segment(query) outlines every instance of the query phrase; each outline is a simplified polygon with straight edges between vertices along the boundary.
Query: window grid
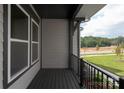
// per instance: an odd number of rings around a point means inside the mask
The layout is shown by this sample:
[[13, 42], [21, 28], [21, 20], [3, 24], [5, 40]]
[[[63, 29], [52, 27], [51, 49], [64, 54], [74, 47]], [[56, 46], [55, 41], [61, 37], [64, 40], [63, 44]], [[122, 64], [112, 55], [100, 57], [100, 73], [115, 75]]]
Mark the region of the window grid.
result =
[[[35, 64], [39, 59], [39, 25], [37, 23], [34, 19], [31, 19], [31, 65]], [[37, 35], [37, 41], [33, 41], [33, 23], [37, 26], [38, 30]], [[33, 46], [35, 43], [38, 47], [37, 51], [38, 49], [37, 54], [38, 52], [37, 56], [38, 55], [36, 60], [33, 61]]]
[[[20, 10], [21, 11], [27, 16], [28, 20], [28, 40], [25, 40], [13, 38], [11, 36], [11, 5], [8, 5], [8, 25], [9, 23], [8, 28], [8, 83], [15, 79], [17, 77], [27, 69], [28, 69], [30, 65], [29, 64], [30, 60], [29, 62], [30, 58], [29, 59], [30, 52], [29, 54], [30, 50], [30, 17], [28, 13], [19, 5], [16, 5], [16, 8], [17, 6]], [[19, 71], [19, 72], [12, 76], [11, 75], [11, 44], [12, 42], [16, 42], [27, 43], [28, 45], [28, 66], [27, 66]]]

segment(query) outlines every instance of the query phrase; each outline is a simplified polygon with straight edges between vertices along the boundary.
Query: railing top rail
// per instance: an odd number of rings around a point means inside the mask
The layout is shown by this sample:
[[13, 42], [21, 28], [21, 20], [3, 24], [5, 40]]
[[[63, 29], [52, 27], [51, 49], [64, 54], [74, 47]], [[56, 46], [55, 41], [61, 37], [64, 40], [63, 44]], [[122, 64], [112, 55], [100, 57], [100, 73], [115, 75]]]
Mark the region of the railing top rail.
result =
[[106, 75], [107, 76], [115, 80], [117, 81], [115, 82], [119, 82], [119, 79], [120, 77], [112, 73], [107, 71], [107, 70], [102, 69], [102, 68], [95, 65], [91, 63], [90, 63], [83, 59], [82, 61], [87, 64], [99, 71]]

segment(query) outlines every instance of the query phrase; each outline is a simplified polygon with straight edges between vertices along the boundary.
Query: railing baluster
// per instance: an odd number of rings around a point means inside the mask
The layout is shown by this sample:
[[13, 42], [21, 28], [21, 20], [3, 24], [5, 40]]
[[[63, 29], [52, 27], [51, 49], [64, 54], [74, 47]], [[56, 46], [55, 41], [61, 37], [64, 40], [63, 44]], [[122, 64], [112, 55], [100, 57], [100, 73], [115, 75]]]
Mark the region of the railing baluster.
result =
[[99, 90], [99, 70], [97, 70], [97, 87]]
[[92, 65], [91, 67], [91, 90], [93, 85], [92, 78]]
[[[87, 74], [87, 80], [86, 78], [87, 87], [88, 89], [88, 72]], [[88, 65], [87, 63], [87, 67], [88, 69]]]
[[113, 78], [113, 89], [115, 89], [115, 80]]
[[104, 80], [103, 74], [101, 71], [101, 84], [102, 84], [101, 88], [102, 90], [104, 85], [104, 81], [103, 78]]
[[88, 68], [88, 72], [87, 81], [87, 87], [89, 90], [89, 64], [87, 64]]
[[[87, 88], [87, 84], [86, 80], [87, 78], [86, 77], [86, 73], [85, 71], [85, 76], [84, 83], [86, 88]], [[88, 64], [85, 63], [84, 65], [86, 66]]]
[[119, 80], [119, 89], [124, 89], [124, 77], [120, 77]]
[[109, 82], [108, 78], [109, 79], [107, 74], [107, 81], [106, 79], [107, 83], [107, 90], [109, 87]]
[[89, 66], [89, 77], [88, 84], [90, 90], [90, 64]]
[[80, 59], [80, 85], [82, 88], [83, 79], [82, 81], [83, 77], [82, 78], [83, 71], [82, 73], [83, 69], [83, 66], [81, 65], [85, 63], [82, 61], [84, 60]]
[[96, 72], [94, 67], [94, 88], [96, 88]]

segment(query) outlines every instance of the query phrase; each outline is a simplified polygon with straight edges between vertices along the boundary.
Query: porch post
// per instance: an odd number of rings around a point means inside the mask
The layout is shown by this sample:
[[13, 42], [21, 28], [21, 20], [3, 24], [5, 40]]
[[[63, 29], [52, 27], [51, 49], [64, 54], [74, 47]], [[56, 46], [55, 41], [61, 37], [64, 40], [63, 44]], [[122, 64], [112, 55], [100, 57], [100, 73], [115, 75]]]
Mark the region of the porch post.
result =
[[[77, 25], [78, 23], [77, 28], [77, 49], [78, 47], [77, 51], [78, 55], [77, 53], [79, 59], [80, 57], [80, 25], [81, 21], [77, 21]], [[80, 60], [78, 60], [78, 73], [80, 76]]]
[[119, 89], [124, 89], [124, 77], [120, 77], [119, 80]]
[[73, 46], [73, 40], [72, 42], [73, 38], [73, 27], [74, 29], [73, 24], [73, 20], [71, 19], [69, 19], [69, 68], [71, 68], [72, 62], [72, 58]]

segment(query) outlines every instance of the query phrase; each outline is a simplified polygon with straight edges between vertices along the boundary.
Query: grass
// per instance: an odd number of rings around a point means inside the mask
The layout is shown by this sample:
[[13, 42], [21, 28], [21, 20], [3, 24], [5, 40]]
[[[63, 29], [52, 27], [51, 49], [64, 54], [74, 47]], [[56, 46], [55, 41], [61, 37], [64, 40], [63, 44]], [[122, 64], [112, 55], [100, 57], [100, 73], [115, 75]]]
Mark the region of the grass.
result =
[[85, 56], [84, 59], [87, 60], [87, 61], [92, 63], [98, 66], [111, 72], [119, 76], [124, 76], [124, 57], [122, 57], [121, 61], [120, 58], [118, 56], [114, 55], [108, 55], [102, 56], [104, 55], [100, 56]]

